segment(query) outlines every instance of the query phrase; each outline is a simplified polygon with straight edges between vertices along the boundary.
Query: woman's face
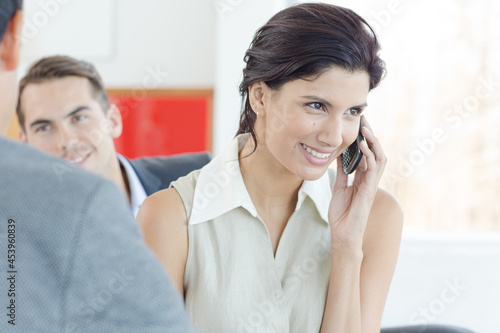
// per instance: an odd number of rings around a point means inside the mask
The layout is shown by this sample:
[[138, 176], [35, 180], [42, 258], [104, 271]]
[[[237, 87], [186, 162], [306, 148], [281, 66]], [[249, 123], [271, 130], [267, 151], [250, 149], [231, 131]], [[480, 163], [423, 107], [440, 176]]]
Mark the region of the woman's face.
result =
[[333, 67], [312, 80], [294, 80], [283, 85], [279, 91], [275, 91], [264, 84], [260, 83], [253, 85], [250, 89], [250, 98], [254, 111], [258, 111], [258, 117], [255, 127], [258, 139], [258, 144], [268, 151], [272, 157], [270, 162], [283, 166], [289, 172], [304, 180], [314, 180], [320, 178], [326, 171], [330, 163], [338, 157], [356, 138], [359, 128], [360, 116], [365, 107], [369, 90], [369, 74], [363, 71], [350, 72], [337, 67]]

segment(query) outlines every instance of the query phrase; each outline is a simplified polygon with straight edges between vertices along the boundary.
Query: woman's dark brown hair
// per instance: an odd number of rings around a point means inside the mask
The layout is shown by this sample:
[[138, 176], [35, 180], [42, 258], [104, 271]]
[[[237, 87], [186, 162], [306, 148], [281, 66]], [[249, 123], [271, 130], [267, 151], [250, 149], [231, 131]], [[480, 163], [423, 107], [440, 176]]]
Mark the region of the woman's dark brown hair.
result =
[[334, 66], [350, 71], [364, 71], [368, 73], [370, 78], [370, 90], [377, 86], [385, 72], [385, 65], [378, 55], [380, 48], [377, 38], [373, 30], [364, 19], [349, 9], [333, 5], [318, 3], [308, 3], [290, 7], [278, 13], [257, 31], [251, 44], [244, 57], [247, 66], [243, 71], [243, 80], [239, 87], [242, 98], [243, 108], [240, 120], [240, 126], [237, 134], [250, 133], [256, 146], [257, 144], [254, 128], [256, 117], [250, 106], [248, 90], [251, 85], [258, 82], [263, 82], [273, 90], [279, 90], [285, 83], [298, 79], [305, 79], [317, 76]]

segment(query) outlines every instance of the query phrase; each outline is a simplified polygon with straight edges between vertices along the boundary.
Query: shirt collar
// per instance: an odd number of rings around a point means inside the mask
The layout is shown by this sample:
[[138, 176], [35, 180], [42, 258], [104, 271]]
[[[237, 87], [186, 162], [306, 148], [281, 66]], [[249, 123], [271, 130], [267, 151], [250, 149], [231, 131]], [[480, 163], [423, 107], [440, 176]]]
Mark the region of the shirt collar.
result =
[[306, 197], [309, 197], [315, 205], [316, 209], [324, 222], [328, 224], [328, 212], [332, 194], [331, 184], [333, 184], [332, 179], [334, 180], [335, 175], [335, 171], [332, 169], [328, 169], [321, 178], [313, 181], [309, 181], [305, 180], [302, 185], [299, 191], [297, 206], [296, 211], [300, 208], [304, 201]]
[[118, 159], [121, 165], [124, 169], [127, 176], [130, 192], [130, 208], [135, 218], [136, 217], [140, 207], [145, 199], [148, 198], [144, 188], [132, 166], [126, 158], [119, 154], [117, 154]]
[[[254, 217], [258, 216], [257, 210], [253, 204], [245, 186], [240, 170], [238, 154], [251, 135], [247, 133], [239, 135], [219, 154], [209, 163], [201, 169], [195, 188], [193, 202], [193, 206], [189, 222], [191, 225], [209, 221], [230, 211], [241, 206], [248, 211]], [[331, 197], [330, 178], [332, 173], [326, 172], [320, 179], [313, 181], [304, 181], [299, 191], [296, 211], [300, 208], [307, 196], [311, 199], [324, 222], [328, 223], [328, 210]]]

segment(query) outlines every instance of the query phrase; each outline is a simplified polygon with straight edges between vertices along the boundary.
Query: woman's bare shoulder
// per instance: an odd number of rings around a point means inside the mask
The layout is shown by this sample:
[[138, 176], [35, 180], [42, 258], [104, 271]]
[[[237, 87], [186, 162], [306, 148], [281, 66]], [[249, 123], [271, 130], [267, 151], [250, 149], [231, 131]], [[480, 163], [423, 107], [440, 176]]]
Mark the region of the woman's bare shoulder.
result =
[[160, 261], [166, 269], [180, 294], [183, 295], [183, 284], [184, 270], [187, 262], [188, 246], [188, 240], [187, 217], [181, 197], [173, 187], [156, 193], [147, 198], [141, 206], [137, 219], [143, 231], [145, 241], [157, 256]]
[[177, 225], [178, 227], [187, 225], [187, 216], [182, 199], [175, 188], [171, 188], [159, 191], [148, 197], [141, 206], [137, 218], [142, 228], [158, 228], [162, 225], [166, 224], [172, 226]]
[[363, 249], [369, 249], [384, 242], [385, 241], [397, 243], [399, 247], [403, 224], [403, 211], [400, 204], [395, 197], [385, 190], [379, 188], [375, 197], [370, 213], [367, 226], [365, 232]]
[[377, 214], [383, 213], [386, 217], [389, 214], [394, 217], [398, 220], [398, 217], [402, 218], [403, 212], [401, 206], [395, 197], [387, 191], [383, 189], [379, 188], [376, 195], [372, 208], [372, 213]]

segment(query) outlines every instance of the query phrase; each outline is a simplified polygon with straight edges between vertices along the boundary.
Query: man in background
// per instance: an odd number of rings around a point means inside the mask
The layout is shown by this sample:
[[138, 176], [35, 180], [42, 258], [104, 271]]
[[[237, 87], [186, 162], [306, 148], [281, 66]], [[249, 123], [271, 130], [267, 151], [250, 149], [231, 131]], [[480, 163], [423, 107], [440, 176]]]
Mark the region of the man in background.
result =
[[164, 270], [143, 241], [137, 224], [128, 211], [122, 194], [114, 184], [79, 168], [60, 168], [65, 162], [42, 153], [28, 146], [10, 141], [2, 137], [14, 112], [17, 95], [17, 70], [19, 58], [19, 40], [22, 24], [21, 0], [0, 0], [0, 249], [0, 303], [3, 310], [0, 322], [0, 332], [170, 332], [191, 332], [181, 299], [172, 286]]
[[127, 195], [130, 208], [135, 216], [146, 197], [157, 191], [168, 187], [172, 181], [204, 166], [210, 159], [209, 154], [187, 154], [169, 157], [129, 160], [116, 153], [113, 140], [122, 134], [122, 120], [120, 112], [116, 106], [110, 104], [100, 75], [92, 64], [65, 56], [54, 56], [40, 60], [32, 66], [20, 83], [17, 110], [20, 127], [20, 136], [22, 140], [47, 153], [64, 159], [70, 163], [100, 175], [116, 183]]

